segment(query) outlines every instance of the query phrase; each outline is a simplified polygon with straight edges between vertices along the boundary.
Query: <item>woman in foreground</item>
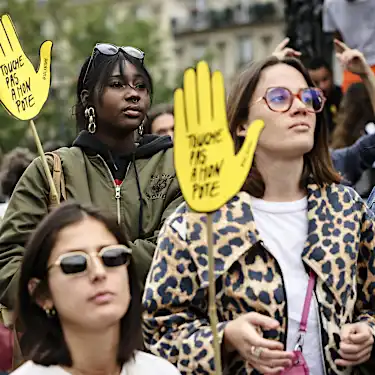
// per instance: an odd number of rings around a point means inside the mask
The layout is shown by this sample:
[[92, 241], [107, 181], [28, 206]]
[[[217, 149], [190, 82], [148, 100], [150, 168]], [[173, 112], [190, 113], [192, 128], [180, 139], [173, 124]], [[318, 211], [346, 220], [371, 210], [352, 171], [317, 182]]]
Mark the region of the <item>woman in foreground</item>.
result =
[[176, 375], [180, 373], [170, 364], [164, 360], [137, 350], [141, 345], [141, 316], [140, 293], [135, 272], [131, 249], [125, 246], [124, 232], [115, 221], [92, 209], [83, 207], [76, 203], [66, 203], [54, 211], [43, 220], [28, 242], [22, 264], [18, 294], [17, 321], [22, 328], [21, 349], [28, 361], [12, 373], [18, 375], [62, 374], [81, 375], [147, 375], [151, 374]]
[[[250, 123], [256, 119], [264, 120], [265, 126], [258, 143], [253, 166], [241, 192], [214, 214], [214, 246], [218, 327], [223, 366], [227, 374], [276, 374], [293, 369], [303, 360], [311, 375], [347, 375], [357, 373], [357, 365], [371, 365], [375, 327], [373, 287], [375, 282], [374, 231], [373, 215], [353, 190], [340, 184], [340, 177], [332, 167], [322, 111], [325, 100], [322, 92], [316, 88], [304, 67], [296, 59], [271, 57], [255, 63], [242, 73], [235, 83], [228, 101], [228, 118], [236, 149], [240, 149]], [[182, 374], [210, 374], [214, 372], [214, 356], [208, 308], [208, 265], [205, 215], [192, 212], [185, 203], [170, 218], [162, 230], [146, 285], [144, 297], [146, 346], [151, 352], [162, 356], [178, 367]], [[307, 332], [302, 313], [306, 300], [312, 301], [306, 317]]]

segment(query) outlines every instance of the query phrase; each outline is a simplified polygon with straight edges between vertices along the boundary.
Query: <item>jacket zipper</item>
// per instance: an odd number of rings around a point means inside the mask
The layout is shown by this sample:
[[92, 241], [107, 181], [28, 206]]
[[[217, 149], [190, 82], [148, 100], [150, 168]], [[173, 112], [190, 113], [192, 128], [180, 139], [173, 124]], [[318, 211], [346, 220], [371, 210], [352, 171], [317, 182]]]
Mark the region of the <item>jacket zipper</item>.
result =
[[286, 315], [285, 313], [286, 319], [285, 336], [283, 342], [284, 346], [284, 350], [287, 351], [287, 345], [288, 325], [288, 302], [284, 279], [282, 271], [280, 266], [277, 260], [273, 255], [271, 251], [267, 248], [262, 240], [258, 241], [262, 247], [273, 257], [279, 269], [280, 274], [282, 282], [282, 286], [285, 297], [285, 305]]
[[322, 330], [323, 328], [321, 319], [321, 315], [319, 305], [318, 299], [317, 299], [315, 291], [313, 293], [316, 304], [317, 315], [318, 319], [319, 329], [320, 350], [323, 363], [323, 365], [324, 375], [327, 375], [326, 368], [326, 363], [325, 356], [323, 350]]
[[121, 221], [120, 210], [121, 204], [120, 206], [121, 194], [121, 185], [117, 185], [116, 183], [115, 190], [115, 194], [117, 210], [117, 222], [120, 226]]
[[123, 181], [120, 185], [117, 185], [114, 178], [113, 177], [112, 173], [104, 159], [100, 156], [102, 155], [97, 155], [99, 158], [103, 163], [106, 169], [109, 174], [110, 178], [113, 183], [115, 190], [116, 207], [117, 215], [117, 222], [119, 226], [121, 223], [121, 189], [123, 182], [125, 179], [127, 175], [131, 165], [131, 162], [128, 164]]

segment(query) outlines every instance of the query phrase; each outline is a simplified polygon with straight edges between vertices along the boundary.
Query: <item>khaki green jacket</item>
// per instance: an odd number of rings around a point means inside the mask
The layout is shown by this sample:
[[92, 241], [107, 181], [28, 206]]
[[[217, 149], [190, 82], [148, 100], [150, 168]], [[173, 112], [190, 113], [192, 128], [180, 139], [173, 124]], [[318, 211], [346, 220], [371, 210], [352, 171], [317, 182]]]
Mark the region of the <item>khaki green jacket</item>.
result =
[[[112, 213], [118, 217], [125, 228], [129, 246], [133, 248], [133, 255], [142, 287], [151, 263], [156, 242], [158, 232], [165, 219], [170, 215], [183, 200], [175, 173], [173, 159], [173, 149], [162, 150], [148, 158], [135, 160], [143, 202], [143, 208], [141, 238], [139, 238], [139, 223], [140, 201], [136, 178], [136, 173], [133, 163], [129, 166], [128, 171], [120, 189], [116, 192], [115, 184], [111, 173], [106, 163], [99, 155], [91, 156], [84, 153], [81, 148], [74, 147], [60, 149], [56, 152], [60, 155], [66, 187], [67, 199], [72, 198], [83, 204], [92, 204], [97, 207]], [[0, 229], [0, 303], [9, 308], [14, 306], [19, 269], [25, 249], [23, 249], [30, 235], [37, 225], [48, 212], [49, 202], [49, 185], [39, 157], [33, 161], [20, 180], [12, 196]]]

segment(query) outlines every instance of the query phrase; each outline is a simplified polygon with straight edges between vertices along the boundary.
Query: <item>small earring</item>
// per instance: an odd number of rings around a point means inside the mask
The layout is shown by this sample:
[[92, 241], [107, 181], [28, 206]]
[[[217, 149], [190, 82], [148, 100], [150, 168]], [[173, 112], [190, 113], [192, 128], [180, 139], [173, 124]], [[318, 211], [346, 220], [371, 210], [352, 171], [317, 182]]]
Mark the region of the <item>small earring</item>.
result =
[[85, 109], [85, 117], [88, 118], [89, 123], [88, 124], [88, 129], [89, 133], [93, 134], [96, 132], [95, 115], [95, 111], [93, 107], [89, 107]]
[[143, 136], [144, 128], [144, 121], [145, 121], [144, 119], [138, 128], [138, 133], [141, 138]]
[[51, 318], [56, 315], [56, 311], [54, 307], [50, 308], [52, 309], [46, 308], [44, 309], [46, 314], [48, 318]]

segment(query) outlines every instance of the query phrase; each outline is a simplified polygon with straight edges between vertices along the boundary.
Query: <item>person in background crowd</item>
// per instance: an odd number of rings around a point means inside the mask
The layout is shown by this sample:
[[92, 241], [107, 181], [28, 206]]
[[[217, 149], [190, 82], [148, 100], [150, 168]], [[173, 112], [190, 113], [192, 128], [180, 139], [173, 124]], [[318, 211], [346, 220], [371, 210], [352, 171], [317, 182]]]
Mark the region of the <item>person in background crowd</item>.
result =
[[[337, 55], [345, 70], [355, 73], [362, 78], [362, 83], [355, 83], [350, 86], [344, 96], [341, 104], [337, 118], [337, 125], [332, 137], [331, 148], [338, 149], [348, 147], [355, 143], [360, 137], [366, 134], [371, 134], [375, 132], [375, 76], [373, 72], [360, 51], [350, 49], [344, 44], [336, 40], [335, 43], [337, 48], [341, 50]], [[362, 197], [367, 198], [375, 182], [375, 175], [372, 169], [363, 175], [360, 181], [354, 181], [353, 177], [349, 178], [348, 174], [359, 176], [360, 170], [342, 174], [353, 184], [357, 183], [353, 186]], [[373, 161], [371, 149], [374, 148], [375, 144], [371, 145], [360, 142], [357, 145], [363, 145], [371, 150], [361, 154], [371, 158], [365, 162], [368, 164]], [[359, 163], [347, 159], [342, 165], [346, 171], [349, 167], [344, 165], [346, 164], [354, 166]], [[358, 149], [358, 159], [360, 156], [360, 149]]]
[[[349, 48], [359, 50], [363, 54], [365, 59], [375, 72], [375, 24], [373, 20], [375, 12], [375, 2], [372, 0], [325, 0], [323, 6], [323, 29], [325, 32], [334, 33], [335, 37], [347, 44]], [[350, 71], [344, 70], [342, 89], [344, 93], [352, 83], [358, 82], [362, 79], [357, 74]]]
[[320, 88], [323, 92], [327, 100], [326, 101], [324, 112], [327, 117], [327, 122], [329, 134], [331, 134], [334, 129], [337, 122], [336, 117], [342, 98], [342, 92], [340, 87], [334, 84], [333, 79], [333, 74], [331, 69], [328, 63], [324, 59], [317, 57], [316, 58], [308, 59], [305, 63], [306, 68], [307, 66], [308, 71], [316, 86]]
[[[230, 374], [277, 374], [293, 365], [293, 350], [300, 347], [311, 375], [354, 375], [358, 365], [367, 366], [370, 374], [373, 370], [369, 361], [374, 358], [375, 317], [373, 287], [375, 280], [375, 225], [372, 213], [354, 190], [340, 184], [341, 178], [332, 166], [323, 115], [324, 95], [314, 84], [306, 69], [295, 58], [270, 57], [250, 65], [235, 81], [228, 98], [228, 122], [237, 153], [241, 147], [249, 126], [256, 119], [262, 119], [266, 125], [260, 136], [251, 170], [241, 192], [213, 214], [214, 262], [218, 332], [224, 372]], [[213, 336], [210, 324], [208, 304], [208, 275], [207, 224], [206, 215], [192, 211], [184, 203], [166, 222], [161, 232], [144, 292], [144, 334], [146, 346], [152, 353], [162, 356], [177, 366], [182, 374], [214, 374]], [[316, 275], [315, 286], [305, 334], [298, 332], [309, 281], [309, 274]]]
[[355, 143], [350, 146], [344, 148], [332, 149], [330, 153], [333, 164], [336, 170], [343, 176], [344, 180], [343, 182], [350, 186], [357, 184], [365, 171], [372, 167], [375, 162], [375, 132], [361, 136]]
[[154, 134], [162, 136], [166, 135], [170, 136], [173, 141], [174, 127], [174, 114], [173, 105], [169, 104], [161, 104], [153, 106], [147, 115], [147, 120], [145, 124], [145, 134]]
[[369, 94], [366, 87], [362, 82], [351, 84], [348, 89], [343, 98], [342, 104], [339, 110], [337, 118], [338, 122], [337, 126], [333, 134], [331, 145], [334, 149], [347, 147], [353, 144], [362, 136], [366, 134], [366, 127], [369, 123], [373, 123], [375, 120], [374, 110], [372, 106]]
[[[356, 157], [353, 152], [352, 158], [346, 158], [344, 162], [339, 162], [336, 167], [362, 197], [367, 197], [375, 183], [375, 174], [372, 165], [375, 161], [372, 155], [375, 143], [368, 143], [366, 146], [363, 142], [363, 136], [368, 135], [368, 129], [375, 127], [374, 123], [375, 117], [368, 91], [363, 83], [353, 83], [348, 89], [345, 94], [337, 116], [337, 126], [332, 136], [331, 148], [333, 149], [332, 154], [341, 149], [347, 149], [355, 144], [359, 147], [362, 145], [370, 149], [361, 155], [368, 156], [368, 160], [364, 163], [368, 166], [366, 171], [358, 168], [356, 159], [360, 158], [361, 153], [359, 148]], [[370, 141], [374, 138], [370, 136]]]
[[[119, 47], [101, 42], [93, 50], [82, 66], [77, 83], [76, 123], [81, 131], [71, 148], [62, 148], [56, 151], [61, 159], [67, 198], [83, 203], [89, 203], [100, 209], [108, 210], [116, 216], [119, 223], [123, 225], [129, 246], [132, 250], [140, 284], [142, 288], [151, 263], [158, 233], [163, 222], [183, 200], [174, 169], [172, 142], [168, 137], [152, 139], [143, 136], [137, 144], [133, 133], [143, 134], [143, 123], [150, 106], [153, 92], [152, 80], [144, 64], [145, 54], [135, 47]], [[18, 283], [19, 267], [23, 257], [25, 244], [38, 223], [48, 214], [50, 202], [49, 197], [50, 188], [40, 158], [36, 158], [25, 172], [12, 196], [0, 230], [0, 303], [9, 308], [13, 308], [16, 288]]]
[[0, 218], [3, 217], [8, 206], [8, 203], [19, 180], [29, 165], [34, 160], [35, 156], [29, 149], [17, 147], [5, 155], [2, 161], [0, 169], [0, 177], [1, 193], [5, 198], [5, 202], [0, 204]]
[[94, 209], [73, 202], [63, 204], [42, 220], [27, 244], [20, 272], [20, 281], [18, 289], [16, 318], [23, 329], [21, 348], [28, 361], [12, 373], [18, 375], [62, 374], [83, 375], [129, 375], [133, 374], [142, 375], [156, 374], [163, 375], [179, 375], [178, 371], [165, 360], [136, 350], [142, 343], [140, 290], [131, 249], [125, 246], [124, 230], [111, 218]]

